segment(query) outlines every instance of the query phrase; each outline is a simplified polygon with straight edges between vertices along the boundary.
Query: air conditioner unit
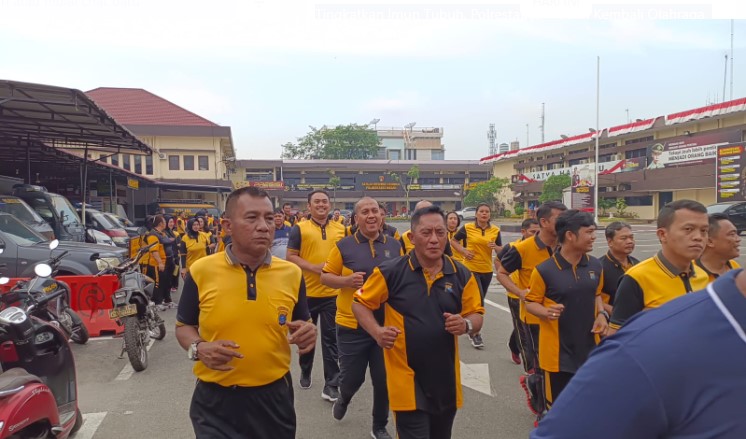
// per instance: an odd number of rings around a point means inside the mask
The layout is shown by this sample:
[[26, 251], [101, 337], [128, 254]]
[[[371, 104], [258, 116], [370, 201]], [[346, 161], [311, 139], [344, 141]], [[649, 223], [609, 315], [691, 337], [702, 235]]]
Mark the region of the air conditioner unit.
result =
[[157, 152], [159, 159], [164, 160], [167, 158], [166, 154], [165, 154], [161, 152]]

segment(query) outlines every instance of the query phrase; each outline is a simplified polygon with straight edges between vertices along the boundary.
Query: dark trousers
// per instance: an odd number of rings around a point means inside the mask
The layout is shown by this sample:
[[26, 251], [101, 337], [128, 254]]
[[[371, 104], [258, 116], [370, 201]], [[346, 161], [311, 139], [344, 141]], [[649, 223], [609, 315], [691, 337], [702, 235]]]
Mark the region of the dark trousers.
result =
[[196, 439], [230, 439], [241, 438], [264, 439], [295, 439], [296, 421], [292, 380], [289, 373], [282, 378], [267, 385], [255, 387], [225, 387], [217, 384], [198, 381], [193, 394], [190, 409], [190, 415]]
[[365, 380], [366, 369], [370, 366], [370, 372], [373, 388], [373, 406], [372, 415], [374, 428], [385, 427], [388, 422], [389, 405], [384, 362], [382, 350], [371, 336], [363, 328], [353, 329], [337, 325], [337, 339], [339, 354], [339, 389], [341, 401], [348, 404]]
[[514, 328], [509, 341], [509, 347], [512, 353], [521, 354], [522, 363], [526, 372], [528, 372], [533, 366], [533, 362], [528, 360], [524, 354], [524, 351], [521, 347], [522, 343], [521, 334], [523, 333], [526, 338], [525, 332], [529, 330], [524, 326], [526, 325], [520, 318], [520, 300], [515, 298], [508, 297], [508, 305], [510, 310], [513, 326]]
[[144, 273], [149, 277], [155, 280], [152, 299], [155, 304], [161, 304], [163, 301], [163, 297], [164, 297], [162, 288], [164, 273], [159, 271], [158, 268], [150, 265], [144, 265]]
[[538, 370], [538, 343], [539, 325], [528, 324], [520, 319], [519, 304], [515, 311], [510, 301], [516, 299], [509, 299], [509, 304], [514, 323], [514, 327], [517, 331], [519, 344], [522, 356], [524, 368], [527, 373]]
[[[322, 357], [323, 358], [325, 382], [327, 386], [338, 387], [339, 369], [335, 318], [336, 312], [336, 297], [321, 298], [307, 297], [308, 306], [313, 322], [317, 327], [321, 335]], [[313, 366], [315, 349], [310, 352], [300, 356], [299, 361], [301, 372], [305, 375], [310, 376]]]
[[167, 258], [164, 271], [160, 273], [161, 280], [161, 284], [160, 288], [162, 296], [162, 302], [169, 303], [173, 301], [171, 297], [171, 289], [173, 285], [173, 273], [174, 267], [172, 258]]
[[414, 411], [401, 411], [395, 412], [395, 419], [397, 435], [398, 439], [450, 439], [452, 434], [452, 428], [456, 413], [455, 410], [446, 413], [438, 414], [432, 414], [419, 410]]
[[574, 374], [565, 372], [545, 372], [545, 395], [547, 404], [547, 408], [551, 408], [552, 403], [554, 402], [570, 381]]
[[485, 273], [479, 273], [473, 272], [473, 274], [480, 285], [481, 301], [482, 306], [484, 306], [484, 300], [490, 284], [493, 276], [493, 272]]

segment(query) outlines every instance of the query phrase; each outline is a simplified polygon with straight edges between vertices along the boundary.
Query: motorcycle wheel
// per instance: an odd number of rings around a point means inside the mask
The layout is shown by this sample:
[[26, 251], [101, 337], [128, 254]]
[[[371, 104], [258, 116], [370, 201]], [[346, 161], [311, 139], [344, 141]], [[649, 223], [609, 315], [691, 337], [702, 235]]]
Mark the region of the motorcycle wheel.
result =
[[166, 328], [165, 323], [162, 323], [159, 325], [154, 329], [150, 331], [150, 335], [153, 339], [157, 340], [161, 340], [165, 338], [166, 334]]
[[82, 427], [84, 422], [82, 414], [79, 408], [76, 411], [76, 420], [74, 425], [71, 431], [71, 433], [76, 433]]
[[71, 309], [65, 309], [62, 314], [67, 314], [66, 317], [70, 319], [70, 323], [71, 331], [70, 337], [74, 343], [79, 344], [86, 344], [89, 339], [89, 332], [86, 326], [82, 323], [75, 328], [74, 324], [71, 322], [80, 321], [80, 317], [76, 319], [77, 315], [73, 316], [72, 314], [76, 312]]
[[137, 316], [129, 316], [124, 319], [124, 338], [125, 348], [130, 362], [134, 370], [138, 372], [146, 369], [148, 364], [148, 353], [147, 348], [141, 335], [139, 322]]

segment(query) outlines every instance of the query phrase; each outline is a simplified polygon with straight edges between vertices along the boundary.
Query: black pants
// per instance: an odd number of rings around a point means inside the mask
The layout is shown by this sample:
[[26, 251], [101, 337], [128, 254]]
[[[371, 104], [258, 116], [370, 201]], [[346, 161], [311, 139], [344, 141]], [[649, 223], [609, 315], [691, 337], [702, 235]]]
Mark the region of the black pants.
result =
[[547, 408], [551, 408], [552, 403], [554, 402], [570, 381], [574, 374], [565, 372], [545, 372], [545, 395], [547, 404]]
[[398, 439], [450, 439], [452, 434], [452, 428], [456, 413], [456, 409], [450, 412], [439, 414], [432, 414], [419, 410], [415, 411], [401, 411], [395, 412], [395, 420]]
[[164, 271], [161, 274], [162, 279], [161, 284], [162, 284], [161, 289], [163, 296], [163, 303], [171, 303], [173, 300], [171, 296], [171, 289], [174, 285], [174, 278], [173, 273], [175, 269], [175, 266], [172, 258], [167, 257]]
[[341, 401], [348, 404], [365, 380], [366, 369], [370, 366], [370, 372], [373, 388], [373, 406], [372, 415], [374, 428], [385, 427], [388, 422], [388, 414], [389, 410], [388, 395], [386, 384], [386, 375], [382, 350], [371, 336], [363, 328], [353, 329], [342, 326], [337, 326], [337, 339], [339, 354], [339, 389]]
[[[322, 355], [324, 367], [324, 374], [326, 386], [338, 387], [339, 369], [335, 319], [336, 311], [336, 297], [320, 298], [308, 297], [307, 301], [309, 309], [313, 322], [319, 329], [321, 336]], [[310, 352], [300, 356], [299, 361], [301, 372], [305, 375], [310, 376], [313, 366], [315, 349]]]
[[241, 438], [264, 439], [295, 439], [296, 419], [292, 381], [289, 373], [282, 378], [267, 385], [256, 387], [224, 387], [217, 384], [198, 381], [191, 401], [190, 415], [196, 439], [230, 439]]
[[[512, 306], [511, 311], [514, 322], [514, 326], [518, 333], [518, 337], [524, 368], [527, 373], [538, 371], [538, 347], [539, 325], [528, 324], [520, 319], [520, 311], [515, 309], [515, 315]], [[511, 304], [509, 298], [509, 305]]]
[[493, 272], [485, 273], [479, 273], [473, 272], [474, 275], [480, 286], [480, 289], [482, 306], [484, 306], [484, 300], [490, 284], [493, 276]]
[[150, 265], [144, 265], [144, 271], [147, 276], [155, 280], [152, 299], [155, 304], [162, 304], [164, 295], [162, 288], [164, 273], [159, 271], [158, 268]]
[[512, 353], [521, 354], [522, 363], [526, 372], [527, 372], [534, 367], [533, 360], [529, 360], [524, 353], [524, 349], [522, 347], [523, 342], [522, 337], [527, 337], [526, 333], [528, 330], [525, 323], [520, 318], [520, 299], [508, 297], [508, 303], [514, 328], [509, 341], [509, 347]]
[[[513, 323], [513, 329], [509, 338], [508, 345], [511, 352], [516, 355], [520, 355], [521, 354], [516, 327], [515, 314], [519, 312], [519, 300], [514, 298], [508, 297], [508, 303]], [[516, 309], [514, 313], [514, 311], [514, 305]], [[516, 304], [512, 304], [513, 301]]]

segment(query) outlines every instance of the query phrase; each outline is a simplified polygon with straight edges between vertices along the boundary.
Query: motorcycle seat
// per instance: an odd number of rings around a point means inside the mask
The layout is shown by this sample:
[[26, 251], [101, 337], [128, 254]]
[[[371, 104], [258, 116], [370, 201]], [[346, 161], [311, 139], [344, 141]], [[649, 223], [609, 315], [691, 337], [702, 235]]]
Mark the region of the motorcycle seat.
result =
[[21, 368], [13, 368], [0, 374], [0, 393], [10, 390], [16, 389], [30, 383], [38, 382], [41, 383], [41, 379]]

